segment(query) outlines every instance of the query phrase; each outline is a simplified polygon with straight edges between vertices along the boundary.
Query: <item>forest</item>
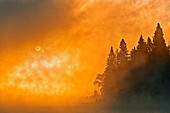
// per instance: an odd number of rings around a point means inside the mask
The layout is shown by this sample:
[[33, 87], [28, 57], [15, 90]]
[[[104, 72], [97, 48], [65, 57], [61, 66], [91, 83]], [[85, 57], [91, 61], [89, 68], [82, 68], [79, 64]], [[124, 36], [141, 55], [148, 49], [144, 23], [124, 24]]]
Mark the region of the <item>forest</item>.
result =
[[[121, 40], [119, 49], [113, 50], [113, 47], [111, 47], [106, 66], [105, 70], [102, 74], [98, 74], [95, 79], [94, 84], [100, 89], [98, 92], [99, 94], [98, 99], [95, 100], [98, 102], [106, 102], [120, 104], [124, 103], [125, 104], [144, 104], [148, 103], [148, 104], [156, 102], [157, 103], [168, 103], [170, 99], [170, 46], [165, 42], [163, 31], [159, 23], [158, 23], [153, 38], [148, 37], [146, 42], [141, 34], [137, 46], [130, 51], [127, 49], [127, 45], [124, 39]], [[95, 92], [97, 95], [97, 90]]]

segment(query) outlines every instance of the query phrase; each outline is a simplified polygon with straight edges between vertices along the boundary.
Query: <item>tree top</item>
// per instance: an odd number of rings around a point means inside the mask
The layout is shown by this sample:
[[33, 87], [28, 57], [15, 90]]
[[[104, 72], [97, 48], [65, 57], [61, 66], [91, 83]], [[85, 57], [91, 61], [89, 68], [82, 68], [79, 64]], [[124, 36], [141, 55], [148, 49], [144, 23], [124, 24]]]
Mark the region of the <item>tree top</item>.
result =
[[161, 29], [160, 23], [157, 24], [157, 30], [158, 28]]
[[110, 53], [113, 53], [113, 47], [111, 45]]

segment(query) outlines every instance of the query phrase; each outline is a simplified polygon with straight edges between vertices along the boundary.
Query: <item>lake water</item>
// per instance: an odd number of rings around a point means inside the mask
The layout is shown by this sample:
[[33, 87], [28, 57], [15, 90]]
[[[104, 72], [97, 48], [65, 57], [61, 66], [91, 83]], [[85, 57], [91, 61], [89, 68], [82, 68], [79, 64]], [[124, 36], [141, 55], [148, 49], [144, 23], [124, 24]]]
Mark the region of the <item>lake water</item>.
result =
[[68, 107], [25, 107], [19, 108], [19, 107], [17, 108], [13, 107], [9, 108], [5, 107], [0, 107], [0, 113], [170, 113], [170, 110], [160, 109], [162, 110], [154, 109], [150, 109], [146, 110], [142, 109], [135, 109], [135, 108], [133, 109], [121, 110], [121, 108], [118, 110], [116, 110], [112, 108], [103, 108], [98, 106], [98, 107], [91, 106], [75, 107], [75, 106], [70, 107], [66, 106]]

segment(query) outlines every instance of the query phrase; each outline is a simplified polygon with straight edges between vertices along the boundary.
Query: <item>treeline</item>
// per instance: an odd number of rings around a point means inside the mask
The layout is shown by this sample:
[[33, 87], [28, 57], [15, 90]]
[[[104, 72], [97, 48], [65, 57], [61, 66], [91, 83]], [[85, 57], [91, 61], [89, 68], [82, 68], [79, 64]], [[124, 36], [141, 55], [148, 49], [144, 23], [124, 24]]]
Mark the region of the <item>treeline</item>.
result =
[[138, 45], [135, 47], [130, 51], [127, 49], [127, 45], [124, 39], [121, 40], [119, 49], [115, 49], [117, 50], [115, 52], [112, 47], [111, 47], [106, 66], [105, 70], [103, 74], [98, 74], [94, 82], [94, 85], [97, 85], [100, 89], [100, 96], [103, 100], [116, 101], [135, 101], [139, 100], [142, 101], [146, 99], [161, 100], [170, 100], [170, 48], [165, 42], [164, 35], [159, 23], [158, 24], [152, 40], [149, 36], [146, 42], [141, 35], [138, 42]]

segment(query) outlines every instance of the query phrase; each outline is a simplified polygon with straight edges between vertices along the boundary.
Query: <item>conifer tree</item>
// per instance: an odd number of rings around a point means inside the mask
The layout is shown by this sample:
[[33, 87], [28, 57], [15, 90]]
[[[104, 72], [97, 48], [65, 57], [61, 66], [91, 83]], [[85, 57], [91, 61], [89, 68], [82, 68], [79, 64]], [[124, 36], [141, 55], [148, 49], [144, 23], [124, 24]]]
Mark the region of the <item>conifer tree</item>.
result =
[[113, 47], [111, 47], [108, 59], [107, 58], [106, 70], [104, 71], [109, 71], [113, 69], [115, 66], [115, 55], [113, 49]]
[[151, 37], [148, 37], [147, 42], [147, 47], [148, 53], [151, 53], [153, 49], [153, 44], [150, 38]]
[[155, 33], [154, 34], [153, 40], [154, 46], [154, 51], [157, 53], [162, 53], [164, 51], [165, 52], [167, 48], [166, 45], [165, 40], [163, 36], [164, 36], [162, 29], [160, 26], [160, 25], [158, 22]]
[[113, 47], [111, 47], [108, 59], [107, 58], [107, 62], [105, 70], [103, 74], [104, 75], [104, 79], [103, 82], [104, 80], [103, 89], [103, 94], [108, 95], [110, 95], [111, 91], [112, 87], [111, 89], [113, 80], [114, 76], [113, 78], [115, 67], [116, 69], [116, 59], [113, 49]]
[[128, 60], [128, 54], [127, 45], [124, 39], [122, 39], [120, 43], [120, 50], [118, 54], [118, 57], [120, 64], [126, 63]]
[[111, 76], [114, 68], [115, 68], [115, 55], [113, 49], [113, 48], [112, 46], [110, 50], [109, 57], [108, 56], [106, 66], [105, 70], [103, 74], [98, 74], [94, 83], [94, 85], [98, 85], [96, 86], [100, 87], [101, 94], [103, 94], [104, 81], [107, 85], [109, 79], [110, 79]]
[[141, 36], [138, 42], [137, 50], [140, 56], [141, 55], [146, 55], [147, 53], [147, 47], [146, 43], [143, 38], [142, 35]]

